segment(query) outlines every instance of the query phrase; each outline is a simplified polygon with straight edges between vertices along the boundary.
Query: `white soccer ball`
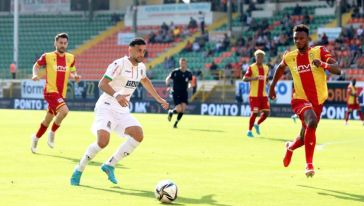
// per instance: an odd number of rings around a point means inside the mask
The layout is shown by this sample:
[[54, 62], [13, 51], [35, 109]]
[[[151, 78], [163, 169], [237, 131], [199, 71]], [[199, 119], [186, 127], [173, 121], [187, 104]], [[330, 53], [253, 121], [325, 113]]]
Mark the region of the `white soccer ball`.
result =
[[172, 182], [173, 181], [167, 180], [162, 180], [156, 185], [155, 192], [155, 197], [161, 202], [166, 203], [170, 203], [175, 200], [176, 200], [178, 191], [177, 185]]

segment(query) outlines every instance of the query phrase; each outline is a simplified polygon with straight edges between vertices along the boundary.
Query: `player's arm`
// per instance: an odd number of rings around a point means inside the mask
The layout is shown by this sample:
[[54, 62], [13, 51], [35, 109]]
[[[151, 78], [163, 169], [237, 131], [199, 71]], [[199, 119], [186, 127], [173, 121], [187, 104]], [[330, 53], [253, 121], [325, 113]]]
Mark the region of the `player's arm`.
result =
[[252, 77], [252, 72], [251, 67], [249, 67], [243, 78], [243, 81], [246, 82], [254, 81], [258, 80], [258, 77]]
[[168, 109], [169, 105], [169, 103], [165, 100], [159, 96], [159, 95], [156, 91], [149, 78], [147, 77], [144, 78], [140, 80], [142, 81], [140, 81], [143, 86], [153, 97], [157, 102], [159, 102], [164, 109]]
[[81, 76], [76, 72], [78, 71], [75, 71], [70, 73], [72, 78], [75, 79], [76, 82], [79, 83], [81, 79]]
[[128, 106], [128, 100], [125, 98], [131, 95], [129, 94], [120, 94], [115, 91], [109, 84], [112, 80], [107, 78], [105, 75], [100, 81], [98, 85], [98, 86], [101, 90], [109, 95], [114, 97], [119, 103], [120, 105], [124, 107]]
[[326, 62], [324, 62], [318, 59], [314, 59], [313, 62], [313, 64], [317, 67], [321, 67], [333, 74], [340, 75], [341, 75], [341, 70], [338, 65], [336, 61], [332, 58], [331, 58]]
[[32, 74], [32, 80], [34, 81], [38, 81], [40, 79], [39, 74], [39, 70], [41, 67], [42, 66], [38, 65], [37, 61], [33, 66], [32, 71], [33, 76]]
[[280, 78], [282, 77], [286, 68], [286, 65], [283, 60], [278, 66], [274, 74], [273, 79], [269, 87], [269, 96], [273, 101], [276, 98], [275, 87]]
[[167, 86], [169, 86], [171, 82], [171, 74], [173, 73], [170, 73], [166, 78], [165, 82]]

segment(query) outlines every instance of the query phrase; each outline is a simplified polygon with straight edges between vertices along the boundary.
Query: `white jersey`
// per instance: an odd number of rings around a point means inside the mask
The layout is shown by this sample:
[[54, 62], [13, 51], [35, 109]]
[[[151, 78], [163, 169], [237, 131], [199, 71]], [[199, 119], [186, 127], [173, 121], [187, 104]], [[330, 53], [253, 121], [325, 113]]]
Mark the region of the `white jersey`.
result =
[[[140, 63], [136, 66], [132, 65], [127, 56], [116, 60], [109, 65], [103, 77], [110, 80], [109, 85], [118, 93], [122, 95], [130, 95], [126, 97], [129, 101], [133, 93], [137, 87], [140, 82], [140, 80], [146, 78], [146, 67], [144, 63]], [[123, 107], [119, 104], [115, 98], [111, 96], [104, 92], [99, 98], [96, 104], [95, 109], [99, 107], [108, 107], [116, 112], [123, 113], [129, 113], [129, 107]]]

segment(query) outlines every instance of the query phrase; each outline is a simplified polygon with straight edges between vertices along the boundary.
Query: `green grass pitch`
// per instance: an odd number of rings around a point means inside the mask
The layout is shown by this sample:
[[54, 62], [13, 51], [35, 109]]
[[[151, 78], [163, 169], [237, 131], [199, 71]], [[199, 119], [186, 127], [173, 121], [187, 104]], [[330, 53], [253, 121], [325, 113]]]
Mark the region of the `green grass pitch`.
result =
[[105, 174], [101, 172], [100, 166], [124, 140], [112, 134], [109, 146], [101, 152], [96, 157], [86, 168], [81, 180], [81, 187], [70, 186], [69, 180], [75, 166], [89, 144], [96, 140], [89, 130], [94, 117], [92, 112], [81, 112], [71, 111], [56, 134], [56, 148], [49, 149], [46, 142], [47, 136], [43, 136], [38, 145], [38, 154], [32, 154], [30, 150], [30, 137], [37, 129], [45, 113], [43, 111], [0, 110], [0, 129], [1, 133], [0, 156], [0, 206], [24, 206], [28, 205], [45, 206], [77, 206], [81, 205], [90, 206], [110, 205], [138, 206], [161, 205], [154, 197], [154, 188], [158, 181], [169, 178], [179, 186], [179, 196], [173, 205], [242, 206], [277, 206], [290, 205], [349, 206], [364, 205], [364, 126], [358, 121], [350, 121], [347, 127], [342, 120], [322, 120], [317, 131], [317, 144], [314, 161], [316, 170], [314, 178], [307, 179], [304, 174], [305, 162], [303, 148], [296, 150], [290, 167], [284, 169], [282, 162], [285, 141], [293, 139], [298, 133], [301, 124], [294, 124], [290, 118], [268, 118], [261, 127], [262, 136], [250, 139], [245, 136], [249, 118], [184, 115], [178, 129], [172, 129], [173, 123], [167, 121], [167, 115], [147, 114], [134, 114], [144, 128], [145, 139], [142, 144], [128, 157], [120, 162], [115, 170], [120, 185], [114, 185], [108, 181]]

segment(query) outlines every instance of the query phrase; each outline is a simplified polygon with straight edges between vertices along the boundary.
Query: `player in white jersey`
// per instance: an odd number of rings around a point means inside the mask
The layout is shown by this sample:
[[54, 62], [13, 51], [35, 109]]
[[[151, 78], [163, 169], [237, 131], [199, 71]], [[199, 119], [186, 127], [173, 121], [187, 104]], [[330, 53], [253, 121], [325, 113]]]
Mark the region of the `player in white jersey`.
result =
[[117, 184], [117, 180], [114, 174], [114, 169], [118, 161], [127, 156], [138, 146], [143, 139], [143, 131], [140, 124], [130, 113], [128, 105], [131, 96], [140, 82], [143, 86], [161, 105], [164, 109], [168, 109], [169, 105], [166, 101], [160, 97], [157, 93], [148, 77], [146, 77], [146, 68], [143, 62], [144, 56], [146, 49], [146, 44], [144, 40], [140, 38], [136, 38], [129, 43], [129, 57], [126, 56], [115, 61], [109, 65], [105, 74], [99, 83], [99, 88], [104, 92], [97, 101], [95, 108], [95, 119], [92, 128], [93, 133], [97, 136], [97, 141], [90, 145], [74, 171], [71, 178], [71, 185], [79, 185], [81, 176], [88, 162], [95, 157], [97, 153], [107, 146], [109, 142], [110, 134], [113, 131], [127, 139], [117, 150], [100, 168], [107, 174], [108, 178], [112, 183]]

